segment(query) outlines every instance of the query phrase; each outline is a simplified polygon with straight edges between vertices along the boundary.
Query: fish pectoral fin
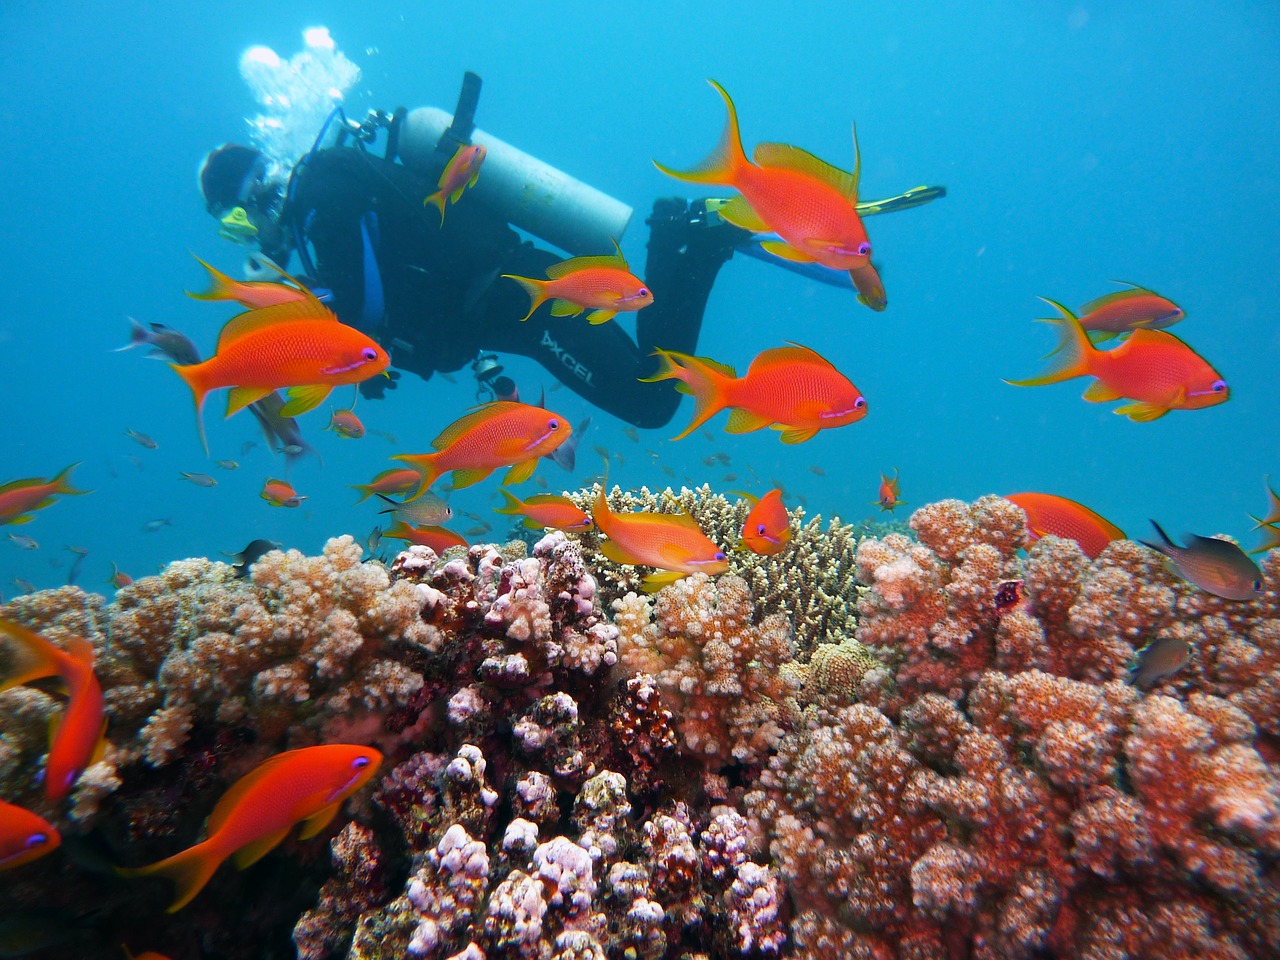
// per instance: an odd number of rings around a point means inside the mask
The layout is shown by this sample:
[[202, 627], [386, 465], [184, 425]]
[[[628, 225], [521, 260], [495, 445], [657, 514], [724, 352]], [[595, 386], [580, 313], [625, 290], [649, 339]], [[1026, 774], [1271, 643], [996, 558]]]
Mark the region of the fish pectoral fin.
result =
[[769, 426], [773, 421], [763, 416], [742, 408], [734, 408], [731, 412], [726, 425], [726, 432], [736, 434], [756, 431]]
[[229, 417], [245, 407], [260, 400], [273, 391], [269, 388], [247, 387], [233, 387], [229, 392], [227, 402], [227, 408], [225, 416]]
[[617, 311], [604, 309], [592, 311], [586, 318], [591, 325], [599, 325], [607, 322], [615, 316]]
[[643, 593], [653, 593], [687, 576], [687, 574], [677, 571], [661, 571], [649, 575], [641, 579]]
[[788, 427], [784, 425], [778, 425], [774, 428], [781, 431], [781, 441], [786, 444], [796, 444], [808, 441], [818, 432], [818, 428], [810, 428]]
[[1168, 412], [1169, 408], [1164, 406], [1148, 403], [1135, 403], [1121, 406], [1114, 409], [1114, 413], [1125, 416], [1136, 422], [1146, 422], [1155, 420], [1163, 416]]
[[503, 477], [502, 486], [519, 483], [526, 481], [532, 476], [537, 465], [537, 457], [514, 464]]
[[617, 541], [611, 539], [601, 542], [598, 549], [606, 558], [616, 563], [632, 565], [636, 562], [632, 557]]
[[340, 800], [323, 808], [315, 814], [303, 820], [301, 830], [298, 836], [299, 840], [307, 840], [324, 830], [334, 818], [342, 806], [343, 800]]
[[328, 396], [332, 389], [331, 385], [321, 384], [290, 387], [286, 392], [289, 399], [280, 410], [280, 417], [294, 417], [311, 410], [322, 403]]
[[483, 480], [492, 472], [492, 468], [465, 468], [452, 471], [451, 482], [454, 489], [460, 489], [474, 484]]
[[1087, 388], [1082, 395], [1083, 399], [1092, 402], [1107, 402], [1121, 399], [1123, 395], [1105, 384], [1101, 380], [1097, 380]]
[[248, 844], [236, 851], [232, 858], [237, 868], [242, 870], [254, 864], [282, 842], [288, 834], [290, 826], [285, 827]]
[[582, 313], [585, 308], [578, 304], [563, 298], [558, 298], [552, 301], [551, 315], [556, 317], [575, 316]]
[[770, 232], [770, 228], [749, 203], [743, 197], [739, 196], [731, 199], [717, 207], [716, 211], [722, 219], [733, 225], [754, 233]]
[[816, 262], [814, 257], [782, 241], [765, 240], [759, 244], [765, 251], [782, 259], [802, 263]]

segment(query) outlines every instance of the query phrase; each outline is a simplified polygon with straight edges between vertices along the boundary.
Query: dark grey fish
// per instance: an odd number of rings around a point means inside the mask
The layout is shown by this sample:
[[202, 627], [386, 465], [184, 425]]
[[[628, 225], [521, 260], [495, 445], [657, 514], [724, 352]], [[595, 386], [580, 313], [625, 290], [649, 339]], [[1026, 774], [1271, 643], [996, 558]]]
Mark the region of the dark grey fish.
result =
[[143, 532], [155, 532], [166, 526], [174, 525], [172, 519], [166, 518], [149, 519], [141, 528]]
[[1157, 638], [1138, 651], [1130, 664], [1126, 678], [1127, 682], [1142, 690], [1149, 690], [1162, 680], [1176, 673], [1189, 662], [1192, 651], [1190, 644], [1180, 638], [1166, 636]]
[[277, 390], [252, 404], [248, 407], [260, 424], [269, 447], [274, 452], [283, 452], [289, 467], [300, 458], [308, 454], [313, 454], [324, 464], [318, 453], [303, 440], [296, 418], [282, 416], [281, 413], [286, 401]]
[[576, 461], [576, 450], [578, 445], [591, 423], [591, 419], [589, 415], [577, 425], [568, 439], [548, 455], [550, 459], [565, 470], [570, 472], [574, 469]]
[[235, 558], [237, 562], [232, 564], [236, 577], [241, 578], [248, 576], [249, 568], [259, 559], [267, 553], [281, 548], [281, 543], [264, 539], [254, 539], [243, 550], [237, 553], [227, 553], [226, 555]]
[[150, 323], [150, 331], [134, 318], [130, 317], [131, 333], [130, 342], [115, 351], [118, 352], [145, 345], [153, 348], [147, 355], [153, 357], [166, 357], [179, 365], [189, 365], [201, 362], [199, 350], [187, 336], [179, 331], [160, 323]]
[[441, 498], [429, 490], [410, 502], [398, 501], [380, 493], [376, 495], [389, 505], [388, 509], [381, 510], [380, 513], [392, 513], [395, 520], [401, 520], [412, 526], [436, 526], [442, 524], [453, 516], [453, 509]]
[[1262, 572], [1256, 563], [1237, 545], [1227, 540], [1190, 534], [1183, 535], [1188, 544], [1184, 547], [1174, 544], [1158, 523], [1150, 520], [1160, 539], [1159, 543], [1140, 541], [1147, 546], [1169, 557], [1186, 580], [1203, 590], [1221, 598], [1242, 601], [1253, 600], [1262, 594]]

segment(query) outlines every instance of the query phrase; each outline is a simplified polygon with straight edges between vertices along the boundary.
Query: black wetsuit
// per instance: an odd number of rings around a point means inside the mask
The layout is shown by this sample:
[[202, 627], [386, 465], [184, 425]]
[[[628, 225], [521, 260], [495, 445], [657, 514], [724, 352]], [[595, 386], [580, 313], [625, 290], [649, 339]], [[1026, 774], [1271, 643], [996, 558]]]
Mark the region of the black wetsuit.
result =
[[[333, 291], [333, 308], [343, 321], [367, 330], [390, 349], [393, 365], [428, 378], [436, 371], [456, 371], [487, 350], [531, 357], [592, 404], [640, 427], [655, 428], [669, 422], [681, 398], [668, 384], [643, 384], [637, 380], [655, 370], [654, 347], [694, 353], [705, 307], [715, 276], [742, 234], [728, 225], [709, 226], [688, 215], [684, 200], [659, 200], [652, 218], [644, 280], [654, 294], [654, 303], [637, 313], [638, 344], [615, 322], [591, 326], [583, 317], [553, 317], [545, 304], [527, 321], [528, 295], [503, 273], [543, 279], [547, 267], [564, 258], [522, 241], [501, 217], [470, 197], [448, 207], [443, 226], [436, 210], [422, 203], [436, 188], [434, 179], [356, 147], [339, 147], [317, 152], [296, 175], [292, 198], [281, 215], [288, 234], [296, 223], [314, 251], [314, 281]], [[375, 256], [380, 284], [365, 285], [365, 236]], [[380, 286], [385, 311], [369, 310], [370, 292]]]

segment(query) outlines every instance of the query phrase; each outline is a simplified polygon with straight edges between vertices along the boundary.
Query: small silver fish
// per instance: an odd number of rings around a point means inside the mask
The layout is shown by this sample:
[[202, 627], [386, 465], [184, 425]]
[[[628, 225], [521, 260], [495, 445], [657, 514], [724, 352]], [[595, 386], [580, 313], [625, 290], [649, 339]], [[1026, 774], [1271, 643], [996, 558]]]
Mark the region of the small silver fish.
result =
[[1126, 681], [1141, 690], [1149, 690], [1162, 680], [1176, 673], [1188, 663], [1193, 652], [1190, 644], [1178, 637], [1163, 636], [1152, 641], [1137, 651], [1129, 666]]
[[190, 473], [183, 471], [179, 471], [182, 477], [199, 486], [206, 487], [212, 487], [217, 485], [217, 480], [213, 477], [207, 474], [201, 473]]
[[411, 502], [405, 503], [381, 494], [376, 495], [390, 506], [379, 513], [392, 513], [395, 520], [402, 521], [411, 526], [437, 526], [442, 524], [453, 516], [453, 510], [444, 500], [429, 490]]
[[227, 470], [233, 470], [238, 469], [239, 463], [234, 460], [219, 460], [215, 462], [218, 467]]
[[157, 449], [158, 445], [156, 441], [148, 435], [127, 428], [124, 432], [125, 435], [143, 447], [150, 449]]
[[38, 542], [34, 539], [25, 535], [10, 533], [7, 537], [19, 547], [26, 550], [34, 550], [39, 548]]
[[1160, 539], [1159, 543], [1140, 541], [1147, 546], [1170, 558], [1185, 579], [1206, 592], [1225, 599], [1243, 601], [1255, 599], [1262, 594], [1262, 572], [1255, 562], [1237, 545], [1225, 539], [1188, 534], [1183, 537], [1189, 544], [1184, 547], [1175, 545], [1156, 521], [1150, 520]]

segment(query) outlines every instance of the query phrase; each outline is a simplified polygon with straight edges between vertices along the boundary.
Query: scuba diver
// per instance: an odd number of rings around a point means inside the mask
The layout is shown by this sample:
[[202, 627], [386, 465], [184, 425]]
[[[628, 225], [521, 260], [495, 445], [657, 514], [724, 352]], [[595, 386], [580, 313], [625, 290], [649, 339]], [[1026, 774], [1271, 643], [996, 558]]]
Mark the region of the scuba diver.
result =
[[[653, 293], [653, 303], [636, 313], [636, 340], [617, 323], [594, 325], [541, 308], [523, 323], [530, 299], [521, 286], [501, 274], [539, 277], [564, 258], [521, 239], [512, 224], [577, 256], [609, 252], [632, 216], [630, 208], [473, 127], [480, 77], [468, 72], [454, 116], [433, 108], [371, 113], [359, 124], [335, 109], [310, 152], [294, 164], [286, 185], [268, 176], [268, 158], [253, 148], [232, 144], [212, 150], [200, 168], [199, 183], [208, 211], [220, 221], [222, 236], [258, 243], [264, 255], [286, 270], [291, 254], [299, 255], [301, 282], [329, 290], [328, 304], [342, 321], [376, 337], [389, 351], [393, 366], [425, 378], [470, 366], [483, 400], [516, 396], [515, 384], [503, 375], [496, 353], [510, 353], [532, 358], [590, 403], [640, 428], [659, 428], [671, 419], [682, 397], [639, 381], [656, 370], [655, 347], [695, 354], [705, 307], [718, 271], [737, 249], [754, 252], [753, 235], [719, 218], [712, 200], [657, 199], [651, 214], [644, 281]], [[474, 140], [488, 151], [476, 186], [444, 216], [424, 204], [456, 150]], [[920, 189], [878, 204], [885, 210], [917, 205], [945, 193], [940, 187]], [[379, 398], [395, 379], [371, 378], [359, 386], [363, 395]], [[339, 130], [334, 146], [320, 146], [335, 121]], [[386, 143], [380, 155], [372, 147], [384, 130]]]

